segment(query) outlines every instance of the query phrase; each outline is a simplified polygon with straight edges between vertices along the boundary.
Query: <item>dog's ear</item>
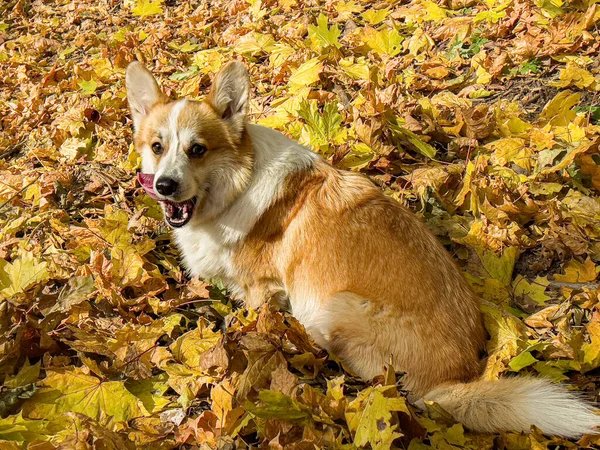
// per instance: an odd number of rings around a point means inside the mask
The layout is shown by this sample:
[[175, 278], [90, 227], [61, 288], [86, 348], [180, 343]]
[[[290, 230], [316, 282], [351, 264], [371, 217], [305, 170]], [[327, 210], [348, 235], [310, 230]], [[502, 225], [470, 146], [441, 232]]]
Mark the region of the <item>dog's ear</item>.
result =
[[214, 109], [223, 119], [228, 121], [232, 129], [238, 138], [240, 137], [244, 127], [248, 110], [249, 94], [249, 81], [248, 74], [244, 65], [238, 61], [232, 61], [225, 66], [217, 75], [214, 81], [207, 99]]
[[161, 90], [153, 75], [138, 60], [128, 64], [126, 76], [126, 88], [128, 101], [135, 130], [139, 129], [142, 120], [156, 103], [166, 101], [166, 97]]

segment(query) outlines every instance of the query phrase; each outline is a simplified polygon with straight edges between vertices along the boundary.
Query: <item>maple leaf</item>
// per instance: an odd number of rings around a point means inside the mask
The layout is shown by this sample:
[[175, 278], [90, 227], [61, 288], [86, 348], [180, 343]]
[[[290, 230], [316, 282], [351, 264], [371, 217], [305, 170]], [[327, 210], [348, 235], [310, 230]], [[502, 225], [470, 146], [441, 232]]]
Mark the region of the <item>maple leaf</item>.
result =
[[97, 82], [93, 79], [88, 80], [90, 81], [83, 80], [78, 83], [78, 85], [81, 89], [83, 94], [90, 95], [95, 93], [97, 86]]
[[309, 37], [317, 47], [323, 47], [332, 46], [339, 49], [342, 45], [337, 41], [341, 33], [337, 25], [333, 25], [330, 29], [328, 26], [328, 18], [321, 13], [317, 20], [317, 26], [311, 25], [308, 26]]
[[14, 261], [10, 263], [0, 258], [0, 287], [3, 294], [8, 297], [24, 292], [28, 289], [37, 284], [48, 279], [47, 263], [34, 257], [31, 253], [25, 253]]
[[42, 388], [26, 401], [22, 408], [24, 416], [33, 419], [52, 419], [64, 413], [71, 412], [81, 413], [103, 424], [114, 423], [113, 427], [119, 427], [119, 423], [148, 414], [141, 401], [127, 390], [123, 382], [117, 381], [103, 381], [88, 374], [80, 368], [70, 367], [66, 368], [47, 370], [47, 375], [41, 382]]
[[245, 408], [253, 414], [264, 419], [278, 419], [309, 426], [312, 422], [311, 413], [307, 408], [283, 393], [269, 390], [261, 390], [258, 397], [262, 404], [256, 405], [247, 401]]
[[3, 384], [5, 387], [12, 388], [17, 388], [25, 386], [34, 383], [38, 379], [40, 372], [40, 361], [36, 364], [32, 365], [30, 364], [28, 358], [23, 366], [17, 375], [13, 376], [8, 376], [5, 380]]
[[594, 281], [596, 279], [598, 272], [594, 263], [588, 258], [582, 263], [575, 260], [572, 260], [568, 262], [564, 269], [565, 273], [564, 275], [558, 274], [554, 276], [555, 281], [578, 283]]
[[401, 437], [402, 433], [398, 432], [398, 425], [392, 423], [392, 412], [402, 412], [410, 414], [404, 398], [390, 396], [390, 391], [395, 390], [391, 386], [378, 386], [365, 389], [359, 393], [356, 399], [349, 403], [346, 409], [346, 419], [349, 429], [354, 432], [354, 445], [360, 447], [369, 444], [375, 449], [383, 450], [390, 447], [394, 439]]
[[496, 306], [485, 303], [482, 307], [486, 329], [490, 333], [491, 338], [488, 344], [488, 350], [489, 356], [483, 376], [489, 379], [493, 379], [506, 369], [506, 367], [510, 360], [527, 347], [527, 338], [525, 325], [515, 317]]
[[404, 39], [395, 28], [385, 28], [379, 31], [369, 27], [365, 29], [364, 43], [377, 53], [391, 57], [398, 55], [402, 51], [401, 44]]
[[221, 333], [212, 331], [205, 322], [200, 322], [198, 328], [187, 333], [181, 336], [172, 344], [171, 349], [175, 358], [191, 367], [195, 367], [199, 366], [203, 354], [215, 346], [222, 337]]
[[136, 0], [135, 5], [131, 10], [135, 16], [144, 17], [163, 13], [162, 4], [163, 0]]
[[[51, 420], [33, 420], [24, 418], [22, 414], [0, 418], [0, 445], [6, 445], [7, 450], [17, 450], [23, 448], [22, 445], [37, 441], [38, 443], [50, 440], [59, 432], [65, 432], [73, 427], [73, 422], [66, 417], [56, 417]], [[8, 445], [14, 444], [13, 447]]]
[[385, 20], [391, 12], [389, 8], [386, 8], [378, 10], [370, 9], [362, 13], [362, 18], [366, 21], [371, 25], [377, 25]]
[[306, 101], [301, 103], [298, 114], [306, 123], [308, 131], [308, 142], [313, 146], [317, 148], [341, 143], [345, 136], [345, 132], [341, 125], [342, 121], [342, 117], [339, 113], [336, 105], [332, 103], [326, 104], [322, 114], [319, 113], [316, 103]]
[[319, 80], [319, 75], [323, 69], [323, 65], [318, 58], [313, 58], [300, 65], [296, 70], [292, 71], [292, 75], [290, 77], [289, 82], [292, 93], [303, 87], [311, 85]]

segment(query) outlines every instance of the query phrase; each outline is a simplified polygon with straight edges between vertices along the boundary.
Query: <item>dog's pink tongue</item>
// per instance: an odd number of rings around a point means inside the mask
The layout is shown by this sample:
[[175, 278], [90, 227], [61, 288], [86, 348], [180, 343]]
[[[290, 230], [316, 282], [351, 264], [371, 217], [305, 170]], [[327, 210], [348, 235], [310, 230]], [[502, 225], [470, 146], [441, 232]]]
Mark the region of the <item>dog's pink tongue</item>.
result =
[[138, 173], [137, 177], [139, 182], [146, 191], [151, 198], [158, 200], [158, 197], [155, 192], [153, 188], [154, 178], [154, 174], [150, 174]]

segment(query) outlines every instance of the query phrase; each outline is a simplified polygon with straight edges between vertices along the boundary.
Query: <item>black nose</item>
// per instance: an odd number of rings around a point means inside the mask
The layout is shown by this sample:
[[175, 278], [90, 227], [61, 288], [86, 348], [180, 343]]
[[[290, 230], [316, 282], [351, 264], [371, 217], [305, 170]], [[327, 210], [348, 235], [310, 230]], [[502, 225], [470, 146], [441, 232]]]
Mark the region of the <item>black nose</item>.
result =
[[178, 184], [173, 178], [161, 177], [156, 182], [156, 190], [161, 194], [165, 196], [172, 195], [177, 190]]

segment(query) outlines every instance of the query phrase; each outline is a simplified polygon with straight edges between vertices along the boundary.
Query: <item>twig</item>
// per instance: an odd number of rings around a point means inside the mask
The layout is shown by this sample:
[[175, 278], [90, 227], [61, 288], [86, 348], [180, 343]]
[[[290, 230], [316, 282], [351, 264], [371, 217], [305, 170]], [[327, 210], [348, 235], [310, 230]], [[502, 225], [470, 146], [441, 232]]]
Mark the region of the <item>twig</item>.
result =
[[0, 152], [0, 159], [5, 159], [20, 151], [24, 146], [27, 141], [28, 140], [24, 139], [19, 142], [11, 146], [7, 147], [4, 151]]
[[40, 174], [30, 183], [22, 188], [18, 191], [10, 198], [0, 206], [0, 210], [2, 210], [6, 205], [10, 203], [25, 190], [32, 185], [38, 181], [42, 175]]

